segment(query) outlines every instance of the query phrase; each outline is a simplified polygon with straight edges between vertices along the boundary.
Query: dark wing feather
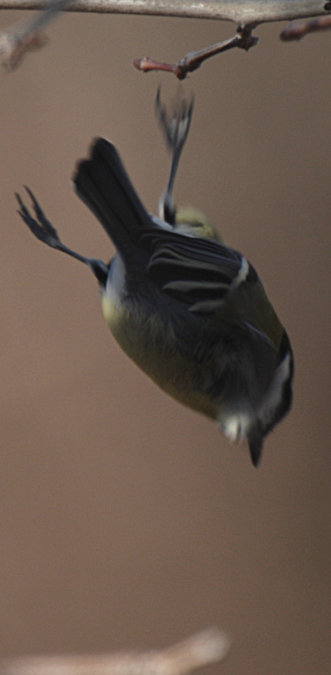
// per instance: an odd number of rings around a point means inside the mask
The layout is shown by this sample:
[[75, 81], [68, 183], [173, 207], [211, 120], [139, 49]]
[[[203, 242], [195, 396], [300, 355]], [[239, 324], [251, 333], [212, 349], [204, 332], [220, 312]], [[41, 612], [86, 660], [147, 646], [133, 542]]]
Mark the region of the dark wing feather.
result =
[[180, 300], [189, 306], [190, 311], [204, 314], [212, 313], [222, 306], [228, 293], [244, 280], [256, 281], [257, 276], [253, 269], [240, 253], [217, 242], [196, 237], [191, 237], [164, 230], [156, 230], [142, 234], [143, 245], [149, 247], [150, 257], [148, 268], [148, 274], [163, 290]]

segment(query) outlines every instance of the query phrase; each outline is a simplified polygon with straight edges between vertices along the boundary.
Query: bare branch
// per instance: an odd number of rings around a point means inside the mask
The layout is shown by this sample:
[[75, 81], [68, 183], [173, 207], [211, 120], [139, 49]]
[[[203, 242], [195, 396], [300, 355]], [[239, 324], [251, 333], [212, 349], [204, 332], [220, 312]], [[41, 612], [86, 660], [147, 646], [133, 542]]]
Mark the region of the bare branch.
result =
[[27, 52], [36, 50], [46, 45], [48, 41], [47, 37], [45, 35], [34, 33], [30, 34], [25, 32], [21, 34], [11, 29], [7, 32], [0, 35], [0, 56], [1, 62], [5, 69], [8, 71], [14, 70], [20, 63]]
[[188, 73], [192, 72], [199, 68], [204, 61], [215, 55], [236, 47], [244, 49], [247, 51], [258, 42], [258, 38], [252, 36], [251, 31], [247, 28], [239, 28], [235, 36], [229, 39], [198, 51], [189, 53], [176, 64], [160, 63], [148, 57], [138, 60], [137, 58], [134, 62], [135, 67], [139, 70], [146, 72], [153, 70], [172, 72], [177, 78], [181, 80], [185, 79]]
[[[306, 34], [323, 30], [329, 30], [331, 27], [331, 15], [328, 16], [315, 18], [304, 21], [296, 22], [298, 21], [292, 22], [284, 29], [280, 35], [280, 38], [285, 41], [299, 40], [306, 35]], [[329, 3], [330, 7], [331, 9], [331, 3]]]
[[292, 25], [281, 34], [282, 40], [298, 39], [308, 32], [325, 27], [331, 14], [331, 3], [324, 0], [198, 0], [140, 0], [75, 0], [49, 0], [45, 3], [38, 0], [0, 0], [0, 9], [41, 9], [36, 18], [24, 25], [15, 26], [0, 35], [0, 59], [7, 70], [12, 70], [18, 66], [27, 51], [38, 49], [46, 44], [47, 38], [41, 33], [41, 29], [63, 11], [86, 11], [102, 13], [122, 13], [232, 20], [238, 24], [237, 33], [233, 38], [196, 52], [191, 52], [175, 64], [161, 63], [147, 57], [135, 60], [134, 65], [141, 71], [160, 70], [173, 72], [179, 79], [184, 79], [188, 73], [198, 69], [202, 62], [214, 55], [235, 47], [248, 50], [257, 43], [257, 38], [252, 36], [252, 29], [260, 23], [285, 19], [289, 20], [308, 17], [321, 17], [315, 20], [311, 20], [302, 26]]
[[[224, 20], [231, 20], [240, 25], [248, 25], [272, 21], [291, 20], [325, 15], [329, 11], [327, 7], [328, 3], [323, 0], [200, 0], [196, 2], [192, 0], [138, 0], [86, 0], [76, 0], [66, 10], [84, 12], [137, 14], [182, 17], [219, 19]], [[45, 8], [45, 3], [41, 0], [0, 0], [0, 9], [30, 9], [39, 10]]]
[[92, 655], [44, 656], [13, 658], [0, 661], [0, 675], [184, 675], [190, 671], [212, 663], [221, 661], [227, 653], [230, 645], [228, 636], [216, 628], [210, 628], [165, 650], [140, 653], [120, 653]]
[[38, 49], [44, 46], [48, 41], [47, 36], [40, 32], [44, 27], [58, 16], [58, 14], [68, 8], [72, 0], [51, 0], [33, 19], [27, 22], [16, 24], [0, 35], [0, 58], [3, 66], [9, 71], [14, 70], [20, 63], [24, 55], [29, 51]]

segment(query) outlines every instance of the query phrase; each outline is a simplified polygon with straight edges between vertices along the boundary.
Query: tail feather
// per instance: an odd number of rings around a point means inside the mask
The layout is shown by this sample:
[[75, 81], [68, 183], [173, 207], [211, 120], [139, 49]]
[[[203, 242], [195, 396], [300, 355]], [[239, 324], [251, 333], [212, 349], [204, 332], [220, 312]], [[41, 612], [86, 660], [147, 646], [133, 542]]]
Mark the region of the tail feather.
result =
[[150, 216], [140, 200], [125, 170], [119, 155], [113, 144], [104, 138], [99, 138], [94, 141], [90, 158], [82, 161], [78, 164], [73, 180], [76, 192], [80, 198], [95, 215], [102, 225], [118, 250], [124, 256], [139, 244], [140, 236], [144, 229], [154, 226]]

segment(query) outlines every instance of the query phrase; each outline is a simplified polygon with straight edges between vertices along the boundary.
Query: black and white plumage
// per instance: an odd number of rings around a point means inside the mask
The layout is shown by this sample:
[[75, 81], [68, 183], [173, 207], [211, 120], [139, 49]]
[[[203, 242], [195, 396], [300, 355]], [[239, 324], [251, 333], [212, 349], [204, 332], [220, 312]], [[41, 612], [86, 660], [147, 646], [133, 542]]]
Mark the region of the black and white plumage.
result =
[[183, 233], [148, 213], [134, 190], [114, 145], [102, 137], [93, 141], [90, 158], [79, 163], [73, 181], [76, 192], [101, 223], [117, 249], [117, 254], [109, 265], [80, 255], [64, 246], [32, 195], [37, 220], [33, 218], [20, 199], [20, 214], [35, 235], [46, 243], [75, 257], [88, 265], [99, 281], [104, 315], [114, 336], [125, 352], [164, 390], [182, 403], [217, 420], [226, 436], [232, 441], [247, 439], [253, 463], [257, 465], [260, 460], [264, 438], [289, 410], [292, 396], [293, 356], [288, 336], [278, 319], [267, 297], [259, 277], [249, 262], [238, 252], [213, 239]]

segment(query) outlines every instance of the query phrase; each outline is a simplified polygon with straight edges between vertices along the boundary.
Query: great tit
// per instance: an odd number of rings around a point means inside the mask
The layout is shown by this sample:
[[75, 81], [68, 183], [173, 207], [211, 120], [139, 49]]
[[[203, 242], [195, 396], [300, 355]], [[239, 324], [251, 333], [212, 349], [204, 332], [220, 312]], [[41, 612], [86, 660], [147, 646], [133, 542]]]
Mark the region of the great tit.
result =
[[[173, 157], [168, 187], [160, 202], [161, 217], [150, 215], [137, 195], [114, 145], [102, 137], [93, 141], [89, 158], [78, 163], [72, 182], [77, 194], [99, 220], [117, 249], [117, 253], [109, 264], [83, 256], [64, 245], [31, 191], [27, 188], [36, 218], [32, 216], [18, 194], [19, 214], [38, 239], [86, 264], [99, 282], [103, 313], [112, 333], [126, 354], [162, 389], [183, 404], [216, 420], [229, 441], [247, 440], [253, 465], [257, 466], [261, 457], [264, 438], [289, 410], [292, 398], [293, 354], [288, 336], [269, 301], [256, 271], [242, 254], [224, 245], [215, 227], [198, 211], [176, 211], [172, 197], [173, 182], [181, 152], [189, 129], [193, 106], [187, 104], [176, 110], [170, 122], [174, 131], [169, 144]], [[160, 119], [166, 134], [169, 130], [169, 122], [159, 101]]]

